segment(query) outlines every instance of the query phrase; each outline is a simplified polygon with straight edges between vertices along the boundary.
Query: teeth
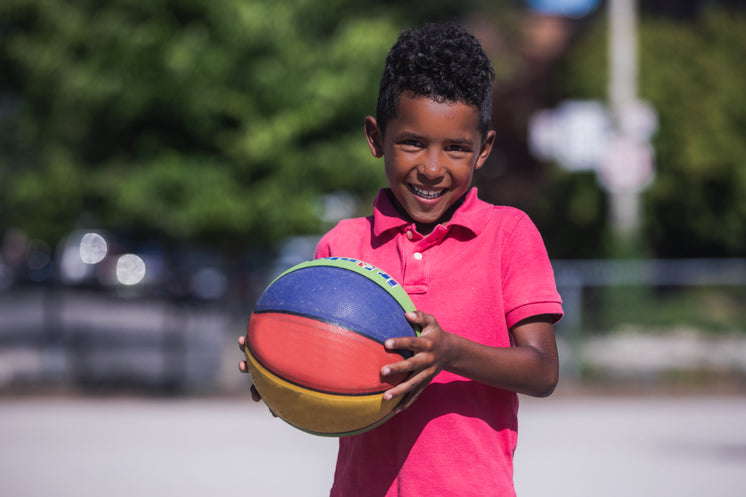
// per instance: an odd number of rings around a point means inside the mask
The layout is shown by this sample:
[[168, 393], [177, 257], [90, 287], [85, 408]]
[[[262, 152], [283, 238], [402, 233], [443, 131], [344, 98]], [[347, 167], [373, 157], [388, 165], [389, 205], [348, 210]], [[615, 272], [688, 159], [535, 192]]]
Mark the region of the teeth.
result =
[[413, 185], [409, 185], [411, 190], [417, 195], [423, 198], [428, 199], [433, 199], [437, 198], [445, 193], [446, 189], [432, 190], [425, 190], [417, 187]]

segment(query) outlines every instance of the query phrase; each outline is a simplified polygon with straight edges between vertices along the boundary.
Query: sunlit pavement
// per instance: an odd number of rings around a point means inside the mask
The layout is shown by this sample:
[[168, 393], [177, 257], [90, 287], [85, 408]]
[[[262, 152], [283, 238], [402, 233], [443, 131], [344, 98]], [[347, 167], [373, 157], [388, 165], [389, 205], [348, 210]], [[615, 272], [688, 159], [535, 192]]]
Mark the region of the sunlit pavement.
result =
[[[327, 495], [333, 469], [337, 441], [303, 434], [270, 415], [262, 405], [254, 405], [248, 398], [162, 399], [108, 397], [94, 398], [5, 398], [0, 400], [0, 495], [12, 497], [165, 496], [239, 495], [257, 497], [310, 497]], [[559, 496], [619, 497], [624, 496], [742, 496], [746, 485], [746, 397], [608, 397], [559, 394], [544, 400], [522, 398], [519, 448], [516, 457], [516, 484], [520, 497]]]
[[746, 397], [720, 397], [568, 397], [558, 396], [542, 400], [524, 399], [520, 414], [519, 447], [516, 457], [516, 485], [520, 496], [595, 496], [606, 497], [637, 496], [742, 496], [746, 487]]

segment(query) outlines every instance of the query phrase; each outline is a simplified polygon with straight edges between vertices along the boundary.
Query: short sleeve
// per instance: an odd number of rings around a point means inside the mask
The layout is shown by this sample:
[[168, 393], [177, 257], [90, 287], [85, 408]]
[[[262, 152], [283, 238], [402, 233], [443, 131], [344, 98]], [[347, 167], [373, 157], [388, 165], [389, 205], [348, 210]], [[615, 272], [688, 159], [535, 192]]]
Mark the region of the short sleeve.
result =
[[508, 236], [503, 247], [501, 265], [506, 321], [509, 328], [526, 318], [542, 314], [550, 314], [554, 322], [559, 321], [563, 315], [561, 298], [557, 290], [552, 267], [542, 238], [537, 228], [525, 213], [519, 213], [516, 218], [515, 226]]

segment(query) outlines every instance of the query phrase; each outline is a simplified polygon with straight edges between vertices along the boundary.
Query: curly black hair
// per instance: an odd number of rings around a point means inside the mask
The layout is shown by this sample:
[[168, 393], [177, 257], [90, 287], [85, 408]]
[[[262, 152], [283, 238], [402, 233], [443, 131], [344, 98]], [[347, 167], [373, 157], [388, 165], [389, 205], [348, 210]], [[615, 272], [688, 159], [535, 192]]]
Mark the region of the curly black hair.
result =
[[491, 117], [492, 86], [495, 75], [489, 60], [478, 40], [462, 27], [452, 24], [427, 23], [419, 29], [414, 28], [402, 31], [388, 54], [379, 90], [376, 119], [380, 130], [383, 134], [388, 120], [397, 116], [400, 96], [405, 92], [431, 98], [438, 102], [463, 103], [476, 107], [479, 111], [481, 133], [484, 139], [488, 131]]

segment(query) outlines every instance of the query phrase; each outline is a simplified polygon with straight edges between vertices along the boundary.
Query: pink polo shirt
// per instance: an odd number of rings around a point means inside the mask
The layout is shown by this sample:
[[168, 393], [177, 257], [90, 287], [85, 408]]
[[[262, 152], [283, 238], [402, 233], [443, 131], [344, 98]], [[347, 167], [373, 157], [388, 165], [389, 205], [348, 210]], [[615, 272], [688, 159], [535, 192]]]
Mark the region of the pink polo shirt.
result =
[[[360, 259], [383, 269], [404, 287], [418, 309], [435, 316], [442, 328], [477, 342], [496, 347], [510, 347], [509, 327], [528, 317], [541, 314], [552, 314], [558, 321], [563, 313], [551, 266], [540, 234], [526, 214], [514, 208], [495, 206], [479, 200], [474, 187], [448, 222], [435, 228], [431, 234], [423, 237], [395, 208], [387, 188], [378, 193], [371, 217], [343, 220], [322, 238], [317, 248], [316, 257], [339, 256]], [[444, 371], [437, 375], [412, 406], [374, 430], [355, 436], [340, 438], [337, 464], [331, 497], [436, 496], [514, 496], [512, 459], [516, 447], [518, 398], [515, 393], [499, 389]]]

